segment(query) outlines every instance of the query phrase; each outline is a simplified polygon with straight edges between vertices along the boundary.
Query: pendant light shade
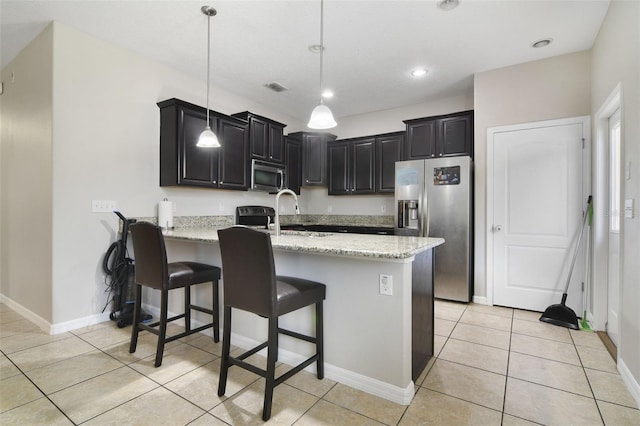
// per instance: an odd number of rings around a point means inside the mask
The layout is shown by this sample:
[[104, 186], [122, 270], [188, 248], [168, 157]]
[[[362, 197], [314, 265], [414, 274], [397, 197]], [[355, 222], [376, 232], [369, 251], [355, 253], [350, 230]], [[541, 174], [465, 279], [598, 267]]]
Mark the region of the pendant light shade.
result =
[[214, 148], [221, 147], [217, 137], [210, 127], [209, 106], [210, 66], [210, 21], [211, 17], [216, 15], [217, 11], [212, 7], [202, 5], [201, 10], [203, 14], [207, 15], [207, 69], [207, 104], [206, 108], [207, 114], [207, 121], [205, 129], [200, 135], [197, 143], [197, 147], [208, 148]]
[[207, 125], [204, 131], [200, 134], [199, 139], [197, 145], [198, 147], [207, 148], [213, 148], [220, 147], [220, 144], [216, 135], [211, 129], [209, 125]]
[[[307, 126], [312, 129], [328, 129], [337, 126], [337, 124], [330, 109], [322, 103], [322, 95], [321, 96], [320, 104], [315, 107], [311, 114], [311, 116]], [[319, 48], [320, 54], [320, 94], [323, 93], [323, 54], [324, 50], [323, 37], [323, 0], [321, 0], [320, 27], [320, 44]]]
[[309, 128], [316, 129], [328, 129], [337, 126], [337, 124], [330, 109], [328, 107], [321, 103], [313, 109], [310, 119], [307, 125]]

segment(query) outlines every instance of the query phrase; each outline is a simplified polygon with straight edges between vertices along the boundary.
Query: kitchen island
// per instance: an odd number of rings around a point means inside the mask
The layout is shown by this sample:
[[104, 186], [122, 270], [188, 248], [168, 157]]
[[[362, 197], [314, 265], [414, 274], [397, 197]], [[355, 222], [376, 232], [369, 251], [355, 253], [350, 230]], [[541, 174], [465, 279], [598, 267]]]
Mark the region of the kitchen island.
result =
[[[284, 231], [281, 236], [271, 236], [277, 273], [315, 280], [327, 284], [327, 295], [324, 305], [325, 372], [327, 378], [408, 406], [414, 394], [414, 382], [433, 353], [433, 248], [444, 243], [444, 239], [434, 238]], [[221, 265], [216, 227], [200, 228], [179, 228], [165, 232], [169, 260], [189, 259]], [[265, 340], [267, 332], [267, 321], [251, 314], [235, 310], [231, 343], [245, 349]], [[279, 361], [294, 365], [314, 351], [311, 345], [281, 336]], [[307, 307], [281, 317], [282, 327], [313, 334], [313, 308]], [[390, 295], [381, 294], [381, 275], [385, 276]], [[207, 291], [193, 296], [207, 298]], [[251, 267], [251, 259], [247, 257], [247, 267]]]

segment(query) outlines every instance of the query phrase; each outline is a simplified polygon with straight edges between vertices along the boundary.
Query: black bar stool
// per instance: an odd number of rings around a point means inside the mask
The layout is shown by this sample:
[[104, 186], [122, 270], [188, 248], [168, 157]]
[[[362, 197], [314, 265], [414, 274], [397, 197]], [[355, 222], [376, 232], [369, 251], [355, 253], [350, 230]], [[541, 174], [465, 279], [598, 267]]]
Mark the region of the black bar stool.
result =
[[[177, 262], [167, 263], [166, 249], [161, 229], [157, 226], [148, 222], [137, 222], [130, 226], [135, 258], [135, 275], [136, 287], [132, 333], [129, 352], [135, 352], [140, 330], [145, 330], [157, 335], [158, 339], [155, 362], [155, 368], [161, 365], [165, 343], [173, 341], [209, 328], [213, 328], [214, 341], [219, 342], [219, 282], [221, 271], [220, 267], [194, 262]], [[141, 322], [140, 314], [141, 310], [142, 286], [153, 288], [161, 291], [160, 320], [149, 325]], [[209, 308], [193, 305], [191, 301], [190, 289], [192, 285], [198, 284], [212, 282], [212, 297], [213, 307]], [[168, 296], [170, 289], [184, 288], [184, 313], [168, 319]], [[213, 322], [191, 329], [191, 310], [210, 314], [213, 318]], [[185, 326], [185, 331], [173, 336], [166, 336], [167, 323], [184, 318]]]
[[[276, 276], [270, 234], [241, 226], [218, 230], [223, 269], [224, 304], [223, 345], [218, 393], [219, 397], [225, 394], [228, 369], [233, 364], [266, 378], [263, 412], [262, 418], [266, 421], [270, 418], [273, 393], [273, 388], [316, 361], [318, 380], [324, 377], [323, 362], [323, 303], [326, 293], [326, 285], [305, 279], [282, 276]], [[236, 357], [230, 356], [231, 318], [232, 308], [244, 310], [268, 319], [268, 340], [252, 349]], [[275, 371], [278, 349], [278, 333], [316, 344], [316, 353], [308, 359], [276, 378]], [[305, 335], [278, 327], [278, 317], [311, 304], [315, 304], [316, 324], [315, 337]], [[243, 360], [265, 348], [268, 350], [266, 371]]]

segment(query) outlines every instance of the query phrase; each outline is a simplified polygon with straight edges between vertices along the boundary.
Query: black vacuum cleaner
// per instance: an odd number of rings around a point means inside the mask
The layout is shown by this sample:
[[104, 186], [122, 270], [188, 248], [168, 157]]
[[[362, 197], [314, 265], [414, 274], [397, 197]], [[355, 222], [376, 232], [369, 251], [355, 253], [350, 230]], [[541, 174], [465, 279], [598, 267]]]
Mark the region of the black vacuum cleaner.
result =
[[574, 267], [583, 233], [591, 207], [592, 200], [592, 196], [589, 196], [587, 202], [587, 208], [584, 213], [582, 225], [580, 231], [570, 267], [564, 292], [562, 296], [561, 303], [552, 305], [547, 308], [540, 318], [540, 321], [576, 330], [580, 329], [577, 315], [571, 307], [566, 306], [567, 295], [572, 273]]
[[[122, 220], [122, 227], [119, 239], [111, 244], [106, 253], [103, 260], [103, 270], [106, 275], [105, 281], [107, 284], [109, 293], [113, 296], [110, 301], [112, 305], [112, 309], [110, 315], [110, 319], [116, 322], [119, 329], [133, 323], [133, 312], [135, 293], [135, 267], [134, 260], [127, 256], [127, 239], [129, 231], [129, 225], [137, 221], [134, 219], [128, 219], [118, 211], [113, 212]], [[152, 316], [144, 312], [141, 312], [143, 322], [151, 321]]]

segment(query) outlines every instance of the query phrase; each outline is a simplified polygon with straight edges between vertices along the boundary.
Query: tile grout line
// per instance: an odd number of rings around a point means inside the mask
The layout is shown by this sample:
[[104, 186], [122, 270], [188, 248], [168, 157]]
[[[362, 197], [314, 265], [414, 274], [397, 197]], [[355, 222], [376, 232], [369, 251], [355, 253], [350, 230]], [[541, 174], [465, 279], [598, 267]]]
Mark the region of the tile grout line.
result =
[[603, 425], [606, 424], [602, 413], [594, 392], [593, 387], [586, 372], [586, 370], [581, 356], [574, 339], [573, 335], [569, 332], [570, 337], [579, 360], [582, 371], [586, 379], [593, 398], [593, 401], [595, 405]]
[[[45, 393], [31, 378], [27, 376], [23, 370], [17, 365], [2, 351], [0, 351], [5, 357], [10, 362], [11, 362], [24, 378], [30, 382], [54, 407], [74, 425], [76, 425], [76, 423]], [[17, 408], [22, 407], [31, 403], [37, 400], [37, 399], [24, 404], [20, 405], [13, 408], [10, 410], [4, 412], [7, 412], [13, 410]]]
[[507, 360], [507, 364], [505, 372], [505, 376], [504, 389], [502, 409], [501, 416], [501, 424], [505, 423], [504, 422], [505, 411], [506, 405], [507, 391], [509, 372], [510, 361], [511, 355], [511, 347], [513, 331], [513, 325], [514, 313], [512, 310], [512, 315], [510, 328], [509, 335], [509, 340]]

